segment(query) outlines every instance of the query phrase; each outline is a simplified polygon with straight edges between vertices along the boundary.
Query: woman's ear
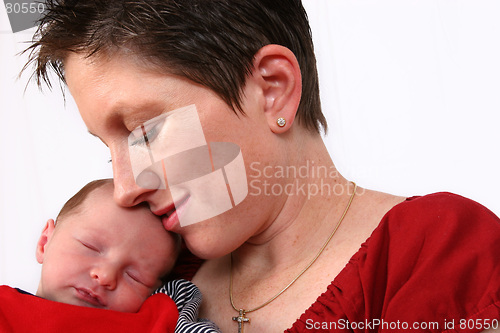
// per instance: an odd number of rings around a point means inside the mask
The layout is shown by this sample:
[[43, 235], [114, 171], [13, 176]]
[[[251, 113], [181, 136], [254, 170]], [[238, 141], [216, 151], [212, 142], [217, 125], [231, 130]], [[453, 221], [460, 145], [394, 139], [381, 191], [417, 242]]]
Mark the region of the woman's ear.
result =
[[38, 263], [42, 264], [43, 263], [46, 247], [48, 243], [51, 238], [55, 228], [55, 223], [53, 219], [49, 219], [46, 224], [42, 232], [37, 244], [36, 251], [36, 258], [38, 262]]
[[268, 124], [271, 130], [275, 133], [282, 133], [288, 130], [294, 122], [301, 97], [302, 89], [302, 80], [300, 68], [297, 60], [293, 52], [283, 46], [271, 44], [263, 47], [257, 52], [254, 58], [254, 67], [253, 76], [260, 88], [265, 99], [264, 108]]

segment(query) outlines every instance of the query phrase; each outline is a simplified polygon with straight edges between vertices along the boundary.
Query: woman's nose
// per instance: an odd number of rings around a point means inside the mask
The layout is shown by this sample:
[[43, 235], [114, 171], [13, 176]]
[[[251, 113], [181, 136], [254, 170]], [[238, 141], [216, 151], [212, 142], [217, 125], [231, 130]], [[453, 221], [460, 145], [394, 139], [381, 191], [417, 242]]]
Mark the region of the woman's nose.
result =
[[114, 199], [117, 204], [123, 207], [131, 207], [147, 200], [146, 196], [159, 188], [160, 182], [156, 175], [149, 175], [146, 177], [141, 174], [135, 179], [132, 169], [130, 165], [130, 161], [126, 160], [127, 159], [113, 158], [113, 165], [114, 191]]
[[133, 179], [124, 179], [114, 173], [114, 199], [117, 204], [123, 207], [132, 207], [144, 201], [143, 194], [149, 192], [150, 190], [145, 189], [137, 185]]

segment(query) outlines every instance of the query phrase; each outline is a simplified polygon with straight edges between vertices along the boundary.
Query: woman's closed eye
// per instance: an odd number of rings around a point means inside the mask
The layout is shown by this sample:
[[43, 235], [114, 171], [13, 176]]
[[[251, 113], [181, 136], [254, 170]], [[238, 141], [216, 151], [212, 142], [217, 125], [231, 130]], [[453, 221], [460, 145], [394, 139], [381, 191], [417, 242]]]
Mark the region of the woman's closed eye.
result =
[[143, 125], [135, 130], [130, 134], [129, 143], [130, 146], [141, 146], [148, 145], [154, 141], [158, 135], [160, 131], [160, 124], [157, 123], [152, 127], [146, 131], [146, 127]]

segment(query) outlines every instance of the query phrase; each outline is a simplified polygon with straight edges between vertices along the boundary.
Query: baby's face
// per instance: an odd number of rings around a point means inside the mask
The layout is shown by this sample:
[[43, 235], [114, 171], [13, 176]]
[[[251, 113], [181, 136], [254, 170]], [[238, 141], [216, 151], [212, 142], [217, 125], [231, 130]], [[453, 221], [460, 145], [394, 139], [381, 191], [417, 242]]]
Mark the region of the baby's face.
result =
[[37, 256], [39, 262], [43, 263], [41, 279], [37, 295], [47, 299], [77, 305], [127, 312], [137, 312], [144, 301], [161, 283], [160, 279], [172, 268], [175, 261], [175, 252], [176, 242], [173, 236], [166, 231], [159, 219], [146, 208], [123, 208], [116, 205], [113, 200], [111, 185], [93, 191], [83, 204], [83, 211], [66, 216], [48, 236], [48, 241]]

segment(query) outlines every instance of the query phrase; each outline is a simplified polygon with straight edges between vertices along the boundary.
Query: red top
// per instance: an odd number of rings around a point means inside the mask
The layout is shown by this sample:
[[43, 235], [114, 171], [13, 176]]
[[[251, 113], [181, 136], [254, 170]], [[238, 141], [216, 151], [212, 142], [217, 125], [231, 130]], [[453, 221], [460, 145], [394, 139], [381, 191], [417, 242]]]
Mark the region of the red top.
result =
[[[425, 196], [409, 198], [389, 211], [369, 238], [317, 300], [286, 332], [402, 332], [407, 330], [417, 332], [479, 332], [490, 327], [500, 328], [500, 220], [490, 211], [474, 201], [449, 193], [437, 193]], [[185, 269], [186, 277], [192, 277], [201, 263], [191, 262]]]
[[21, 293], [9, 286], [0, 286], [0, 332], [5, 333], [61, 332], [82, 333], [103, 333], [118, 332], [123, 333], [127, 332], [134, 333], [140, 332], [173, 333], [178, 320], [178, 313], [176, 305], [171, 298], [164, 294], [156, 294], [148, 298], [137, 313], [127, 313], [72, 305], [48, 300], [28, 294]]

